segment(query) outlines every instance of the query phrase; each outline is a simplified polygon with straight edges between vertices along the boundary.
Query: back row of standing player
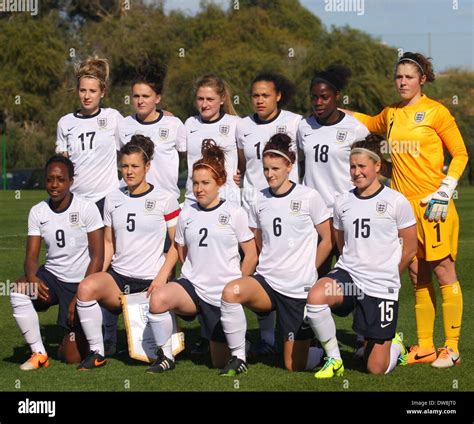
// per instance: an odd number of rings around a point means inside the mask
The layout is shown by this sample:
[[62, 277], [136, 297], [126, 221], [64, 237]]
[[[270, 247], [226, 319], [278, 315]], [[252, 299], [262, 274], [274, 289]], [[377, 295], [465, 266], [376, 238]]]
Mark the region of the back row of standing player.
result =
[[[156, 153], [151, 168], [150, 182], [177, 194], [178, 152], [187, 152], [188, 170], [200, 156], [202, 139], [213, 138], [226, 151], [227, 182], [220, 196], [239, 203], [239, 195], [232, 178], [238, 167], [244, 174], [244, 188], [242, 201], [247, 210], [259, 190], [268, 186], [262, 172], [261, 157], [264, 145], [273, 134], [281, 132], [290, 135], [296, 153], [296, 140], [304, 167], [304, 183], [320, 192], [327, 206], [331, 208], [337, 195], [350, 189], [352, 185], [347, 171], [350, 146], [355, 141], [364, 137], [368, 131], [359, 121], [337, 109], [337, 98], [347, 82], [348, 73], [345, 68], [335, 66], [319, 72], [311, 82], [310, 89], [313, 115], [302, 121], [301, 116], [281, 109], [290, 94], [288, 81], [278, 75], [262, 74], [255, 78], [251, 86], [251, 96], [255, 114], [242, 119], [234, 115], [228, 88], [220, 78], [209, 74], [196, 83], [196, 103], [199, 115], [189, 118], [184, 125], [176, 118], [155, 109], [161, 98], [164, 74], [151, 67], [135, 79], [132, 85], [133, 103], [137, 114], [123, 119], [115, 109], [100, 109], [100, 99], [104, 96], [108, 77], [107, 63], [100, 60], [89, 60], [79, 69], [78, 82], [81, 111], [62, 118], [58, 125], [57, 152], [67, 152], [75, 165], [77, 177], [72, 190], [99, 204], [106, 194], [118, 186], [116, 174], [116, 149], [127, 142], [134, 133], [148, 135], [156, 145]], [[441, 192], [446, 192], [448, 203], [462, 171], [465, 149], [452, 128], [452, 117], [438, 107], [430, 117], [430, 110], [415, 113], [413, 119], [416, 124], [428, 119], [440, 146], [445, 145], [453, 156], [453, 170], [437, 189], [444, 175], [436, 170], [437, 178], [423, 188], [423, 194], [427, 194], [428, 186], [433, 186], [434, 196], [428, 200], [430, 210], [444, 208]], [[421, 87], [427, 79], [427, 66], [417, 55], [407, 55], [398, 62], [397, 73], [400, 67], [399, 92], [402, 99], [399, 109], [407, 110], [413, 99], [426, 102], [427, 97], [421, 94]], [[459, 284], [453, 268], [457, 248], [448, 246], [443, 252], [443, 259], [420, 253], [422, 264], [428, 261], [443, 287], [452, 286], [460, 293]], [[456, 359], [462, 306], [450, 290], [447, 316], [452, 323], [444, 323], [449, 333], [444, 357]], [[438, 242], [458, 237], [441, 232], [441, 222], [434, 224]], [[193, 199], [189, 171], [186, 199], [189, 204]], [[394, 123], [393, 120], [383, 128], [389, 138]], [[298, 182], [297, 165], [290, 179]], [[415, 283], [417, 278], [416, 267], [412, 267], [412, 276]], [[423, 234], [419, 234], [421, 249], [425, 244]], [[395, 152], [394, 158], [405, 158]], [[446, 258], [453, 265], [447, 267]], [[455, 335], [449, 328], [457, 330]], [[451, 240], [447, 245], [457, 243]], [[431, 168], [427, 165], [427, 175]], [[403, 98], [412, 95], [410, 99]]]

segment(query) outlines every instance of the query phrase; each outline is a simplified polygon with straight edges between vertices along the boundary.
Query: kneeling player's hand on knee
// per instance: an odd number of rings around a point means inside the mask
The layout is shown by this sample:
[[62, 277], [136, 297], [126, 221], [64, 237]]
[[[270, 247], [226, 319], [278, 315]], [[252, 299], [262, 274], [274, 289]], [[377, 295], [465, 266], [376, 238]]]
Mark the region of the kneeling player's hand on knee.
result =
[[147, 291], [147, 297], [149, 297], [151, 295], [152, 291], [161, 286], [165, 285], [167, 282], [167, 278], [165, 277], [163, 277], [159, 274], [152, 282], [149, 287]]
[[438, 222], [440, 219], [445, 222], [447, 215], [449, 203], [452, 197], [458, 181], [454, 178], [449, 176], [444, 179], [436, 192], [427, 196], [421, 200], [421, 204], [427, 204], [424, 216], [427, 220]]
[[34, 295], [40, 300], [47, 303], [49, 300], [49, 289], [45, 283], [41, 280], [39, 279], [36, 281], [32, 283], [37, 287], [34, 287]]

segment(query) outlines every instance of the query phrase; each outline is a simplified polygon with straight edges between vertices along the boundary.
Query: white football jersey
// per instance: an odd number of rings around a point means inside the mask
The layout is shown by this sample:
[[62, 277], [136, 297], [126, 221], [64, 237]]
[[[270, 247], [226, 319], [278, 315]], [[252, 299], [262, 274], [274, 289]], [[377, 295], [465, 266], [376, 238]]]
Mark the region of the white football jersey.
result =
[[318, 192], [311, 188], [294, 183], [293, 187], [284, 195], [274, 195], [269, 188], [259, 191], [256, 200], [250, 207], [249, 222], [250, 228], [259, 228], [262, 232], [262, 247], [256, 272], [264, 277], [270, 286], [276, 291], [288, 297], [302, 299], [306, 298], [310, 289], [317, 279], [316, 258], [318, 236], [315, 226], [330, 218], [330, 213]]
[[247, 213], [241, 208], [227, 201], [222, 201], [219, 205], [210, 209], [203, 209], [196, 203], [184, 207], [178, 219], [175, 241], [179, 244], [187, 247], [187, 255], [181, 271], [182, 277], [187, 279], [194, 285], [197, 295], [204, 301], [215, 306], [220, 307], [222, 292], [226, 284], [242, 276], [240, 266], [239, 243], [253, 239], [253, 234], [249, 229]]
[[166, 116], [161, 112], [160, 117], [154, 121], [150, 122], [145, 122], [138, 120], [136, 116], [129, 116], [125, 118], [119, 126], [120, 136], [120, 147], [128, 143], [133, 135], [138, 134], [149, 137], [153, 142], [155, 146], [154, 154], [149, 172], [147, 173], [146, 180], [157, 188], [162, 189], [171, 193], [178, 199], [181, 194], [178, 187], [179, 163], [179, 157], [178, 152], [186, 152], [186, 134], [184, 126], [179, 118], [172, 116]]
[[70, 191], [92, 202], [97, 202], [119, 186], [117, 167], [117, 150], [119, 146], [119, 139], [118, 124], [124, 118], [117, 110], [110, 108], [102, 108], [96, 114], [89, 116], [82, 116], [74, 112], [64, 116], [58, 121], [56, 148], [57, 153], [67, 152], [74, 165], [74, 182]]
[[366, 294], [374, 297], [392, 300], [398, 300], [400, 285], [399, 265], [402, 253], [402, 249], [397, 231], [417, 224], [411, 207], [408, 201], [402, 194], [387, 187], [383, 186], [370, 197], [359, 197], [354, 190], [344, 193], [335, 200], [333, 228], [344, 231], [344, 245], [342, 253], [334, 267], [346, 270], [350, 274], [356, 286]]
[[69, 283], [79, 283], [84, 277], [90, 262], [88, 238], [87, 234], [104, 226], [100, 213], [96, 205], [73, 194], [72, 201], [66, 210], [58, 213], [53, 211], [49, 204], [49, 200], [42, 201], [31, 208], [28, 220], [28, 236], [41, 236], [45, 242], [46, 252], [45, 268], [53, 274], [61, 281]]
[[238, 157], [237, 153], [236, 132], [237, 123], [241, 121], [240, 117], [234, 115], [222, 114], [220, 118], [214, 121], [210, 122], [203, 121], [199, 115], [190, 117], [186, 120], [185, 124], [187, 136], [187, 155], [188, 177], [186, 187], [186, 196], [185, 204], [189, 204], [196, 201], [192, 188], [192, 176], [193, 166], [196, 161], [202, 158], [201, 150], [202, 146], [202, 141], [209, 138], [214, 140], [218, 146], [222, 147], [225, 153], [225, 168], [227, 172], [227, 179], [226, 183], [220, 190], [220, 197], [240, 206], [240, 188], [234, 183], [233, 178], [237, 171]]
[[[266, 144], [275, 133], [285, 133], [290, 137], [293, 143], [291, 147], [297, 156], [296, 138], [297, 134], [298, 126], [303, 116], [284, 110], [280, 110], [276, 117], [269, 121], [263, 122], [259, 120], [256, 114], [250, 115], [241, 120], [237, 126], [237, 142], [238, 148], [243, 150], [246, 160], [246, 169], [243, 184], [243, 205], [248, 211], [248, 206], [253, 202], [258, 192], [268, 186], [263, 170], [262, 157], [262, 153]], [[297, 157], [290, 175], [292, 181], [298, 182], [298, 157]]]
[[114, 191], [106, 197], [104, 209], [104, 224], [113, 229], [115, 238], [115, 250], [111, 265], [115, 271], [125, 276], [142, 279], [154, 279], [165, 261], [163, 252], [167, 228], [175, 226], [180, 209], [176, 197], [169, 192], [152, 187], [147, 192], [137, 195], [130, 195], [126, 187]]
[[354, 142], [364, 139], [369, 133], [366, 127], [356, 119], [345, 114], [340, 122], [330, 125], [321, 125], [313, 115], [301, 121], [298, 129], [297, 140], [299, 149], [304, 153], [305, 171], [304, 184], [315, 189], [320, 193], [328, 208], [332, 211], [335, 197], [353, 188], [350, 176], [350, 170], [349, 159], [351, 147]]

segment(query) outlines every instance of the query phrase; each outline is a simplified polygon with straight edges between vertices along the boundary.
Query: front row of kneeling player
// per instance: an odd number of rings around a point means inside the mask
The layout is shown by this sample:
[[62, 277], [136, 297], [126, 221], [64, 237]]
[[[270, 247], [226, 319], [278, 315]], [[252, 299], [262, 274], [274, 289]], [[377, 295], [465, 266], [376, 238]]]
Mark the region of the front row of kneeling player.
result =
[[[95, 206], [74, 196], [69, 190], [73, 180], [72, 164], [63, 157], [53, 157], [46, 166], [47, 188], [50, 199], [33, 207], [30, 213], [25, 275], [12, 297], [13, 314], [33, 353], [21, 367], [26, 371], [48, 366], [48, 356], [41, 341], [37, 310], [60, 302], [59, 323], [66, 328], [74, 322], [74, 308], [77, 300], [77, 315], [91, 351], [77, 368], [90, 369], [105, 365], [101, 306], [119, 313], [120, 297], [126, 286], [128, 294], [148, 290], [150, 305], [148, 317], [158, 347], [157, 360], [146, 370], [153, 373], [173, 370], [175, 363], [168, 341], [173, 331], [172, 311], [185, 319], [201, 314], [204, 331], [211, 341], [212, 366], [220, 368], [220, 375], [234, 376], [247, 371], [245, 340], [247, 325], [243, 306], [261, 314], [277, 310], [282, 335], [285, 367], [291, 371], [311, 370], [318, 365], [324, 353], [321, 348], [309, 346], [314, 332], [326, 354], [324, 366], [314, 376], [318, 378], [329, 378], [344, 371], [336, 337], [336, 328], [331, 313], [346, 315], [354, 311], [354, 330], [365, 337], [367, 369], [371, 374], [389, 373], [398, 362], [404, 363], [406, 351], [396, 332], [400, 275], [415, 254], [417, 245], [415, 220], [408, 201], [400, 194], [380, 184], [378, 177], [383, 161], [380, 151], [380, 141], [371, 136], [353, 146], [350, 157], [350, 172], [355, 188], [339, 197], [334, 208], [333, 227], [330, 214], [318, 192], [288, 179], [296, 157], [290, 148], [290, 138], [284, 134], [275, 134], [263, 150], [263, 168], [269, 187], [259, 192], [250, 207], [249, 216], [242, 208], [220, 199], [218, 190], [226, 181], [224, 153], [211, 139], [203, 144], [203, 157], [193, 165], [193, 190], [197, 201], [180, 211], [176, 199], [145, 181], [155, 145], [145, 136], [136, 136], [120, 150], [120, 162], [126, 186], [107, 195], [104, 208], [105, 250], [102, 241], [102, 222]], [[329, 276], [317, 280], [317, 267], [323, 263], [334, 246], [334, 237], [342, 254]], [[166, 280], [178, 258], [183, 262], [181, 278], [170, 283]], [[45, 240], [47, 256], [45, 265], [36, 271], [41, 237]], [[32, 303], [26, 290], [28, 281], [39, 288], [39, 300]], [[167, 230], [174, 244], [165, 256], [163, 249]], [[239, 246], [245, 258], [240, 261]]]

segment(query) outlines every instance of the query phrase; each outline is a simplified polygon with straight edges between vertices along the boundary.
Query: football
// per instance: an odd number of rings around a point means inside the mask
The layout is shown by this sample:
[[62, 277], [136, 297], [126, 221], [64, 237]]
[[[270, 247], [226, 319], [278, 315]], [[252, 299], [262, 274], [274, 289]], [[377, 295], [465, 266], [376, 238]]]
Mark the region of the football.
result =
[[64, 335], [63, 339], [58, 349], [58, 358], [63, 361], [69, 364], [73, 364], [80, 363], [87, 355], [89, 350], [89, 346], [85, 337], [82, 333], [71, 331]]

